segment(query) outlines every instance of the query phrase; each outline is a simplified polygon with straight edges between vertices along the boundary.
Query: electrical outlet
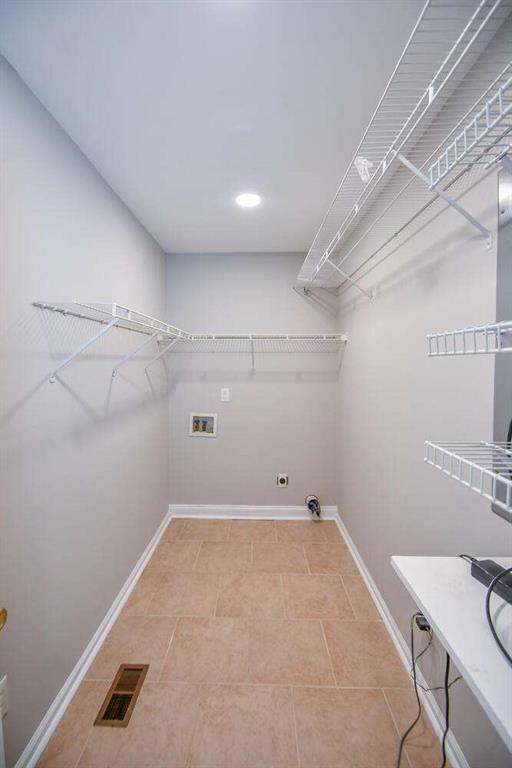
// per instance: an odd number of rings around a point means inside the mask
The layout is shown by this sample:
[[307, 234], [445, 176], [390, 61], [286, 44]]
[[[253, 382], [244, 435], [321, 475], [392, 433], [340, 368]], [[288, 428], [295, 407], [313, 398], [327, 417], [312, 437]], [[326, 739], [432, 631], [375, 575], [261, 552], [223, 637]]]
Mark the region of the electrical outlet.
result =
[[230, 389], [228, 388], [221, 388], [221, 402], [230, 402]]
[[280, 487], [284, 487], [288, 486], [288, 475], [286, 474], [278, 474], [277, 477], [277, 485]]
[[8, 697], [7, 678], [7, 674], [0, 681], [0, 719], [3, 719], [6, 715], [8, 711]]

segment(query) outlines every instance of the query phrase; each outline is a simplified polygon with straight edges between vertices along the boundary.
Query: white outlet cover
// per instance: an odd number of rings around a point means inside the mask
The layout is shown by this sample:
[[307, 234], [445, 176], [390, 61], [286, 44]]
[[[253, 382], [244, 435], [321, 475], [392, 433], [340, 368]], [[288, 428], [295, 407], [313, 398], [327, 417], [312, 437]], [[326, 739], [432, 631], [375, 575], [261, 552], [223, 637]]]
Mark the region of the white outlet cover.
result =
[[0, 681], [0, 719], [2, 719], [7, 715], [8, 709], [8, 695], [7, 678], [7, 674]]
[[221, 388], [221, 402], [230, 402], [230, 389], [228, 388]]

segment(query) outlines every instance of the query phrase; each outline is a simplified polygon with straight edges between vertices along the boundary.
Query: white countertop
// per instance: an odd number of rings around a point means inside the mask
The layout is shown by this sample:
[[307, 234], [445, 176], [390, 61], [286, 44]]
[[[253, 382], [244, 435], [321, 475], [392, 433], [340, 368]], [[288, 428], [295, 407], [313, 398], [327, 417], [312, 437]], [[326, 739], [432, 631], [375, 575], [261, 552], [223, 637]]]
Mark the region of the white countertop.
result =
[[[392, 556], [391, 564], [419, 608], [428, 619], [435, 634], [447, 651], [508, 747], [512, 752], [512, 667], [506, 660], [498, 648], [488, 625], [485, 612], [486, 587], [471, 576], [469, 563], [458, 557], [428, 557]], [[491, 612], [498, 635], [507, 650], [512, 650], [512, 606], [493, 594], [491, 601]], [[512, 567], [512, 559], [477, 555], [477, 559], [492, 559], [505, 567]]]

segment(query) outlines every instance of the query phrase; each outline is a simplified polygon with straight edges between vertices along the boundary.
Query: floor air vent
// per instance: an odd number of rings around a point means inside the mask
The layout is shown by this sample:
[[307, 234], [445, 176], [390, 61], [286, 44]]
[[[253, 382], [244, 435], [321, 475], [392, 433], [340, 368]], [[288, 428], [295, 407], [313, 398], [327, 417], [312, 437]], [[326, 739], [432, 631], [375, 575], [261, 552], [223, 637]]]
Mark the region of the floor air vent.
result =
[[126, 727], [128, 724], [147, 672], [150, 665], [135, 665], [123, 664], [119, 668], [114, 680], [95, 720], [94, 726]]

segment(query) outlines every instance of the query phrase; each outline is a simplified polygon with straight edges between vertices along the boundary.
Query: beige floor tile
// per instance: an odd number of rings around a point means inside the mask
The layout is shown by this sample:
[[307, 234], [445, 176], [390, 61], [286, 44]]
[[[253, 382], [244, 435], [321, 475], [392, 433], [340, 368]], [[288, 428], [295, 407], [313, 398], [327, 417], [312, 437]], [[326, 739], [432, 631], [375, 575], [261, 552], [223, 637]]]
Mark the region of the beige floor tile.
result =
[[216, 573], [245, 572], [250, 571], [251, 565], [251, 543], [240, 543], [236, 542], [232, 543], [202, 542], [195, 569], [197, 572]]
[[174, 518], [170, 522], [163, 534], [159, 542], [167, 542], [174, 541], [178, 539], [182, 530], [186, 523], [186, 519]]
[[271, 618], [284, 618], [284, 603], [280, 574], [254, 573], [247, 574], [225, 574], [221, 576], [221, 584], [216, 611], [216, 616], [233, 617]]
[[308, 569], [304, 553], [303, 545], [295, 542], [288, 543], [253, 543], [253, 562], [252, 567], [253, 571], [273, 573], [307, 573]]
[[251, 542], [277, 542], [276, 530], [274, 521], [238, 520], [233, 520], [229, 535], [230, 541]]
[[186, 768], [194, 729], [197, 720], [200, 689], [196, 686], [191, 686], [180, 684], [166, 684], [145, 682], [127, 728], [114, 728], [96, 727], [92, 729], [78, 768]]
[[122, 615], [145, 615], [149, 613], [149, 607], [153, 594], [161, 585], [165, 579], [166, 573], [158, 570], [149, 568], [144, 571], [127, 601], [122, 611]]
[[398, 741], [395, 728], [382, 692], [378, 690], [343, 690], [311, 688], [293, 688], [293, 695], [300, 763], [303, 768], [394, 768]]
[[410, 688], [410, 680], [401, 662], [383, 623], [373, 621], [332, 621], [328, 620], [323, 622], [328, 646], [338, 686], [363, 686]]
[[175, 571], [192, 571], [201, 546], [201, 541], [178, 541], [160, 542], [154, 553], [146, 570], [149, 571], [160, 570]]
[[[406, 742], [406, 752], [412, 768], [437, 768], [441, 763], [441, 747], [424, 712], [420, 720]], [[417, 705], [415, 695], [412, 690], [386, 689], [384, 693], [389, 705], [398, 730], [401, 735], [409, 726], [417, 713]], [[450, 768], [449, 761], [446, 768]]]
[[341, 542], [345, 543], [341, 533], [335, 521], [333, 520], [322, 520], [322, 525], [326, 541], [337, 543]]
[[131, 616], [121, 615], [116, 622], [100, 649], [86, 675], [86, 679], [97, 679], [112, 680], [121, 664], [150, 664], [146, 680], [158, 680], [176, 623], [176, 619], [165, 616]]
[[231, 526], [231, 520], [226, 520], [188, 519], [184, 521], [179, 536], [180, 540], [192, 540], [222, 542], [228, 540]]
[[308, 574], [284, 574], [282, 578], [285, 598], [286, 614], [288, 618], [323, 618], [354, 619], [355, 617], [342, 582], [340, 576], [335, 574], [312, 575]]
[[326, 542], [324, 543], [310, 543], [304, 545], [307, 559], [311, 573], [358, 573], [358, 569], [353, 560], [347, 547], [343, 542], [338, 543]]
[[249, 682], [290, 685], [333, 685], [334, 682], [320, 622], [304, 620], [262, 620], [249, 622]]
[[357, 619], [362, 620], [381, 620], [380, 615], [361, 576], [356, 574], [349, 574], [345, 573], [342, 577], [343, 583], [347, 592]]
[[245, 621], [231, 618], [215, 618], [211, 619], [191, 618], [181, 618], [178, 622], [171, 646], [162, 671], [161, 681], [207, 682], [246, 682], [248, 669], [248, 633]]
[[36, 768], [74, 768], [87, 741], [94, 720], [108, 690], [110, 683], [97, 681], [83, 681], [78, 689], [38, 763]]
[[290, 520], [276, 521], [277, 536], [278, 542], [287, 542], [291, 541], [302, 542], [320, 542], [325, 541], [324, 526], [323, 522], [316, 522], [308, 520], [300, 521]]
[[213, 616], [215, 609], [219, 585], [219, 577], [214, 574], [190, 573], [171, 573], [167, 572], [162, 574], [159, 582], [152, 594], [147, 606], [147, 613], [152, 615], [183, 616]]
[[297, 761], [291, 693], [287, 687], [244, 686], [207, 686], [203, 691], [198, 721], [193, 741], [189, 766], [193, 768], [296, 768]]

